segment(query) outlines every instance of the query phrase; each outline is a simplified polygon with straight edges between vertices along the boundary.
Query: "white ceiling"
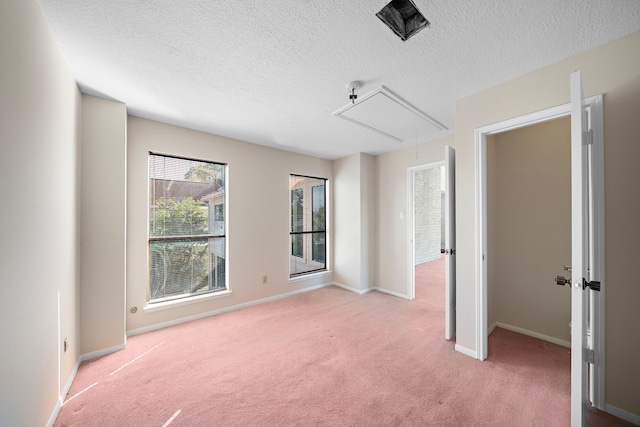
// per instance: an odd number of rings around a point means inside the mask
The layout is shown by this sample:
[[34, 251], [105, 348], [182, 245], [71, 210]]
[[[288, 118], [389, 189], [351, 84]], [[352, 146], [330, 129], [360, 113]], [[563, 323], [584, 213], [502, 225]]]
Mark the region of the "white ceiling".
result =
[[82, 92], [123, 101], [130, 114], [268, 146], [333, 159], [359, 152], [378, 154], [402, 148], [403, 144], [331, 115], [349, 102], [346, 84], [356, 79], [364, 83], [357, 93], [361, 96], [383, 85], [449, 129], [455, 129], [455, 101], [583, 51], [640, 30], [640, 2], [636, 0], [413, 0], [432, 25], [404, 43], [375, 16], [389, 0], [251, 0], [233, 1], [199, 0], [39, 0]]

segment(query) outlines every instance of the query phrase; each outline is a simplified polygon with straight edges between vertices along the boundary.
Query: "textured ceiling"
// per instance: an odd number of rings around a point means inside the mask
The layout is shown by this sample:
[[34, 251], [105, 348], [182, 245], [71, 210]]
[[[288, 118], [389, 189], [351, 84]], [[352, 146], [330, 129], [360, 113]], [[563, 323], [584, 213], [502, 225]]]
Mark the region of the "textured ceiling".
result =
[[358, 94], [363, 95], [383, 85], [448, 128], [455, 129], [455, 101], [557, 61], [640, 30], [640, 2], [636, 0], [507, 0], [413, 0], [432, 25], [404, 43], [375, 16], [389, 0], [269, 0], [218, 1], [210, 0], [39, 0], [82, 92], [124, 101], [130, 114], [260, 144], [333, 159], [359, 152], [375, 154], [401, 149], [404, 145], [331, 115], [349, 102], [345, 84], [356, 79], [364, 83]]

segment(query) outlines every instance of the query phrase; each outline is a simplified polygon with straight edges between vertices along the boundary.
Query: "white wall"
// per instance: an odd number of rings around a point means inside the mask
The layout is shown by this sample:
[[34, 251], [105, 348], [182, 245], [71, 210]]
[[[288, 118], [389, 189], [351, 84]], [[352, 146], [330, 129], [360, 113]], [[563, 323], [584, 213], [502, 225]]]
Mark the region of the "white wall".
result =
[[125, 241], [126, 199], [126, 128], [127, 118], [126, 107], [123, 103], [82, 95], [81, 193], [81, 237], [80, 270], [81, 292], [80, 306], [81, 324], [80, 329], [81, 353], [85, 354], [125, 345]]
[[[333, 163], [330, 161], [278, 150], [227, 138], [133, 117], [128, 117], [127, 172], [127, 308], [126, 319], [128, 331], [151, 327], [252, 301], [288, 293], [331, 282], [333, 278], [331, 272], [289, 281], [290, 230], [289, 195], [289, 174], [297, 174], [329, 179], [328, 201], [330, 210], [332, 199]], [[145, 311], [147, 282], [148, 168], [148, 155], [150, 151], [158, 153], [219, 162], [228, 164], [228, 181], [227, 242], [229, 255], [227, 272], [231, 294], [225, 297], [206, 300], [156, 311]], [[268, 276], [268, 284], [262, 284], [262, 276]], [[130, 307], [138, 307], [135, 314], [130, 312]], [[329, 251], [328, 260], [333, 257]]]
[[[2, 148], [0, 159], [0, 287], [2, 291], [0, 320], [0, 424], [8, 426], [45, 426], [58, 402], [60, 393], [72, 370], [79, 353], [78, 322], [78, 273], [77, 250], [78, 229], [77, 169], [80, 116], [80, 94], [50, 31], [40, 7], [35, 0], [0, 1], [0, 141]], [[64, 338], [68, 338], [69, 348], [66, 353], [61, 349]]]
[[457, 344], [470, 350], [475, 351], [476, 312], [475, 287], [475, 261], [481, 254], [475, 254], [475, 162], [474, 129], [569, 102], [569, 74], [575, 70], [581, 69], [585, 96], [604, 94], [605, 181], [606, 311], [606, 399], [609, 404], [635, 414], [640, 414], [640, 370], [636, 362], [640, 349], [637, 327], [640, 322], [640, 311], [636, 307], [640, 297], [640, 288], [634, 267], [640, 257], [640, 228], [637, 223], [640, 213], [640, 200], [635, 196], [640, 175], [636, 160], [640, 158], [638, 107], [640, 98], [640, 32], [631, 35], [458, 101], [456, 108], [456, 128], [457, 252]]

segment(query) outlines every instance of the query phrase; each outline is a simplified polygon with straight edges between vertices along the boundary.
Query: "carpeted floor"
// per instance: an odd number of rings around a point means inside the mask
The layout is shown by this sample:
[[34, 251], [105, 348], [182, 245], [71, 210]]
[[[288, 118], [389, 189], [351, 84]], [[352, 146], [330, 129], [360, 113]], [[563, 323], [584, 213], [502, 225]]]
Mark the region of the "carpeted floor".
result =
[[[454, 343], [444, 340], [444, 295], [441, 277], [428, 269], [442, 271], [442, 261], [419, 267], [416, 276], [416, 300], [410, 302], [375, 291], [361, 296], [333, 286], [268, 303], [131, 337], [125, 350], [82, 364], [55, 425], [60, 426], [433, 426], [569, 426], [570, 357], [568, 349], [498, 328], [489, 339], [491, 359], [480, 362], [454, 351]], [[609, 417], [595, 425], [630, 425]]]

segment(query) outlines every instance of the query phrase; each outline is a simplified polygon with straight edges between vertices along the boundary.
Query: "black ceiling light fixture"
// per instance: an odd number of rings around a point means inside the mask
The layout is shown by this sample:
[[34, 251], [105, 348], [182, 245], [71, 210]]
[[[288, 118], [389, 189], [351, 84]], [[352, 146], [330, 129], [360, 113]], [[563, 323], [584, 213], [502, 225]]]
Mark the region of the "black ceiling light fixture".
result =
[[426, 27], [431, 24], [421, 13], [414, 4], [412, 0], [392, 0], [382, 9], [375, 15], [381, 20], [397, 35], [404, 41], [405, 41]]

